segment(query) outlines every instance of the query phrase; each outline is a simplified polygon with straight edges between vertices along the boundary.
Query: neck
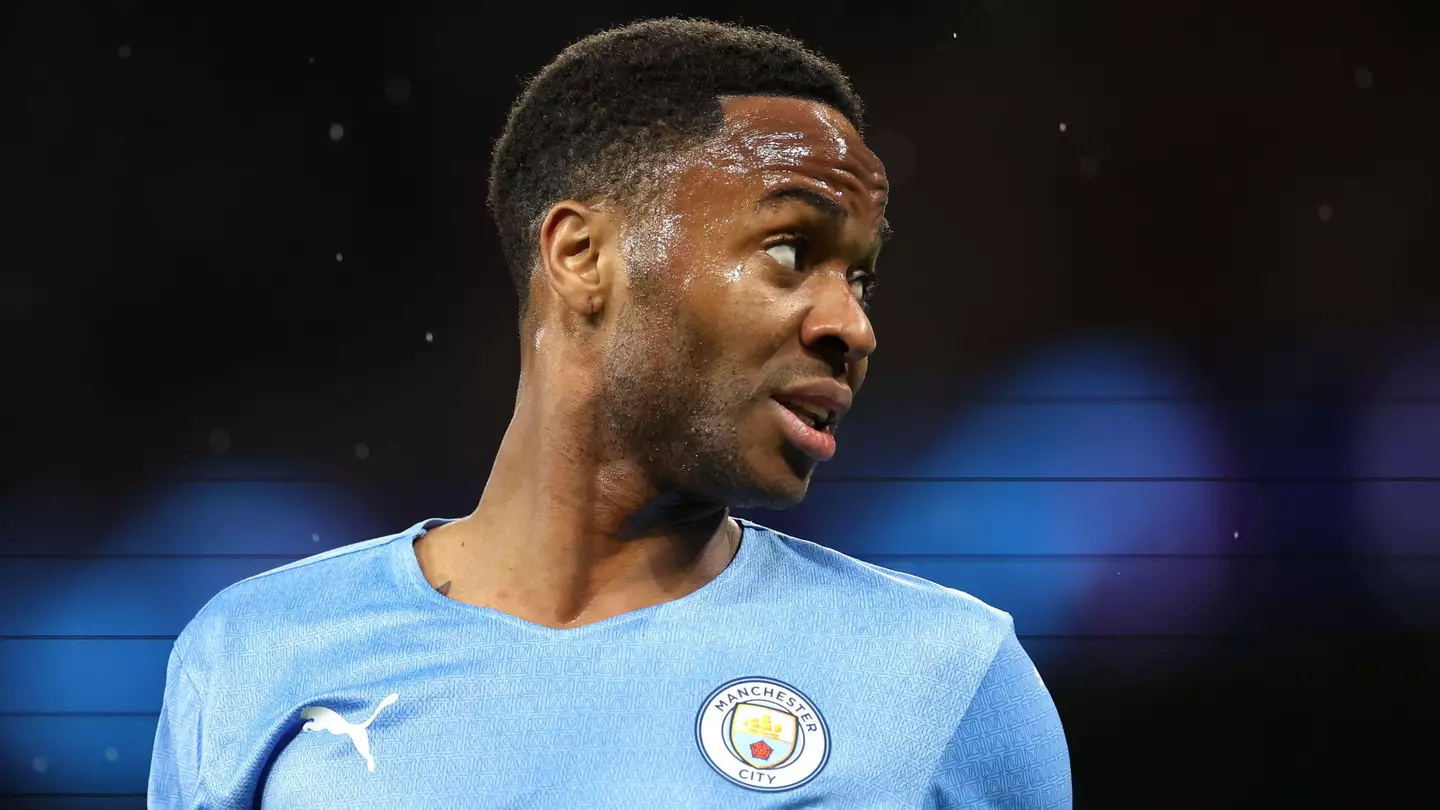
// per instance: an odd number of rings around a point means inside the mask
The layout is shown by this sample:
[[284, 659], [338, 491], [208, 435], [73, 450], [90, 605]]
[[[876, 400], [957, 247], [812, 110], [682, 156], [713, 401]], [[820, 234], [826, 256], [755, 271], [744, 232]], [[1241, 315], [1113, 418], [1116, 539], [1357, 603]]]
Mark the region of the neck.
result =
[[[575, 627], [685, 596], [709, 582], [728, 566], [738, 547], [739, 531], [724, 505], [694, 502], [658, 488], [632, 459], [609, 451], [594, 416], [597, 386], [572, 374], [532, 376], [522, 372], [516, 407], [480, 502], [470, 516], [430, 532], [415, 548], [428, 581], [453, 599], [494, 608], [538, 624], [554, 627]], [[598, 366], [565, 364], [572, 369]]]

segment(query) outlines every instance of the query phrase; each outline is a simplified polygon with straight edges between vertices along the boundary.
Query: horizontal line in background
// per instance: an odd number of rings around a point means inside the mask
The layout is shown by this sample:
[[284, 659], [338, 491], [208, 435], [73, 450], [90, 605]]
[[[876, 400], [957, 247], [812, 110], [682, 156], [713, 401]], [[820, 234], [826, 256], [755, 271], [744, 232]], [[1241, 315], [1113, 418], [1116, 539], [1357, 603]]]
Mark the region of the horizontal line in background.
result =
[[[951, 559], [971, 561], [1103, 561], [1181, 559], [1226, 560], [1296, 560], [1318, 559], [1344, 561], [1405, 560], [1440, 560], [1440, 552], [1396, 552], [1298, 551], [1188, 553], [1014, 553], [881, 553], [845, 552], [850, 556], [865, 560], [888, 559]], [[88, 561], [155, 560], [260, 560], [297, 561], [324, 551], [303, 554], [187, 553], [145, 553], [123, 554], [87, 553], [0, 553], [0, 560], [65, 560]], [[1440, 547], [1440, 536], [1435, 541]]]
[[310, 554], [290, 554], [268, 553], [264, 554], [224, 553], [209, 554], [203, 553], [151, 553], [117, 554], [59, 553], [48, 552], [42, 553], [0, 553], [0, 559], [62, 559], [85, 560], [132, 560], [155, 559], [214, 559], [297, 560], [323, 552], [317, 551]]
[[989, 561], [1103, 561], [1192, 559], [1215, 560], [1297, 560], [1318, 559], [1340, 561], [1354, 561], [1435, 559], [1440, 562], [1440, 553], [1415, 552], [1389, 553], [1370, 552], [1360, 553], [1316, 551], [1273, 552], [1179, 553], [1103, 553], [1089, 554], [1079, 553], [1041, 554], [963, 553], [864, 553], [852, 555], [864, 559], [955, 559]]
[[[1440, 629], [1433, 631], [1390, 630], [1380, 631], [1345, 630], [1331, 631], [1304, 630], [1299, 632], [1266, 630], [1259, 632], [1246, 631], [1195, 633], [1133, 634], [1046, 634], [1020, 633], [1016, 636], [1022, 640], [1117, 641], [1163, 641], [1186, 640], [1237, 641], [1277, 639], [1351, 639], [1355, 638], [1376, 639], [1440, 639]], [[178, 637], [174, 635], [0, 635], [0, 641], [173, 641]]]
[[1099, 553], [858, 553], [850, 555], [862, 559], [956, 559], [968, 561], [1106, 561], [1191, 559], [1214, 560], [1302, 560], [1315, 559], [1341, 561], [1440, 559], [1440, 552], [1400, 552], [1394, 553], [1372, 552], [1355, 553], [1343, 551], [1271, 551], [1267, 552]]
[[[1440, 483], [1440, 476], [868, 476], [813, 477], [815, 483], [1243, 483], [1265, 484], [1352, 483]], [[358, 485], [388, 483], [396, 475], [381, 468], [373, 473], [342, 477], [294, 476], [192, 476], [186, 475], [164, 476], [151, 479], [146, 483], [242, 483], [265, 484], [280, 483]], [[117, 479], [91, 478], [70, 479], [33, 479], [27, 483], [33, 487], [51, 487], [80, 484], [98, 484], [115, 483]], [[462, 476], [437, 474], [424, 478], [429, 483], [454, 483], [470, 481], [483, 488], [485, 481]]]
[[0, 793], [0, 799], [35, 799], [39, 800], [56, 799], [122, 799], [126, 798], [147, 799], [147, 793]]
[[147, 799], [147, 793], [0, 793], [0, 798], [9, 799], [79, 799], [130, 798]]
[[1387, 476], [1323, 477], [1288, 476], [1048, 476], [1023, 477], [934, 476], [843, 476], [839, 477], [815, 477], [813, 481], [823, 483], [1263, 483], [1440, 483], [1440, 476], [1391, 477]]
[[120, 641], [173, 641], [178, 638], [178, 634], [143, 635], [104, 635], [82, 634], [36, 634], [32, 635], [0, 635], [0, 641], [50, 641], [67, 640]]
[[0, 712], [0, 718], [158, 718], [161, 712]]
[[946, 398], [946, 403], [965, 404], [1005, 404], [1028, 405], [1183, 403], [1191, 404], [1242, 405], [1267, 404], [1272, 405], [1301, 404], [1416, 405], [1440, 404], [1440, 395], [1403, 395], [1372, 397], [1348, 395], [1246, 396], [1225, 397], [1193, 395], [1135, 395], [997, 396], [962, 396]]

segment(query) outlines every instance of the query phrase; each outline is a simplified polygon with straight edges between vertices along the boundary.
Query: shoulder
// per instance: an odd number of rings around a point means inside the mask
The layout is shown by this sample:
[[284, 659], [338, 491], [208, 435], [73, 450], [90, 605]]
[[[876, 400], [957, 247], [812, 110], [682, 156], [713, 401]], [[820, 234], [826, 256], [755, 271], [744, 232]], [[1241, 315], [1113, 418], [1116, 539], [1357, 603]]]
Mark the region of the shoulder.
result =
[[180, 632], [175, 643], [175, 652], [188, 672], [200, 683], [207, 679], [209, 669], [230, 655], [256, 650], [269, 643], [265, 640], [300, 624], [332, 621], [366, 604], [370, 591], [380, 596], [381, 583], [392, 582], [390, 545], [415, 532], [414, 527], [405, 531], [342, 546], [270, 569], [233, 583], [210, 598]]
[[916, 576], [858, 559], [820, 544], [786, 534], [747, 520], [743, 522], [747, 529], [762, 532], [773, 541], [776, 569], [788, 587], [807, 590], [816, 611], [827, 611], [829, 616], [841, 615], [858, 627], [871, 626], [884, 627], [899, 635], [924, 637], [940, 651], [948, 649], [964, 660], [968, 669], [984, 669], [1014, 626], [1011, 615], [963, 591]]
[[957, 726], [932, 775], [932, 793], [939, 808], [1007, 806], [1023, 810], [1067, 810], [1072, 807], [1071, 772], [1068, 745], [1057, 707], [1038, 671], [1013, 633], [1005, 638], [980, 683], [957, 716]]

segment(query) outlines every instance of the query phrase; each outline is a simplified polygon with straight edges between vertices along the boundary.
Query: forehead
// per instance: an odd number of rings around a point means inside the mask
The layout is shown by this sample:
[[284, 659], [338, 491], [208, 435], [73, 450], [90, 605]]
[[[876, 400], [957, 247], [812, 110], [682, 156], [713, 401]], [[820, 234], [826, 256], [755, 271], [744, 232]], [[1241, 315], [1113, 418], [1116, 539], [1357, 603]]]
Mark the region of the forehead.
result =
[[803, 99], [761, 96], [734, 96], [723, 99], [724, 121], [720, 131], [697, 150], [695, 162], [684, 171], [697, 183], [681, 183], [696, 192], [704, 188], [703, 196], [757, 199], [769, 189], [799, 181], [828, 193], [854, 213], [883, 206], [889, 189], [883, 165], [846, 117], [827, 105]]

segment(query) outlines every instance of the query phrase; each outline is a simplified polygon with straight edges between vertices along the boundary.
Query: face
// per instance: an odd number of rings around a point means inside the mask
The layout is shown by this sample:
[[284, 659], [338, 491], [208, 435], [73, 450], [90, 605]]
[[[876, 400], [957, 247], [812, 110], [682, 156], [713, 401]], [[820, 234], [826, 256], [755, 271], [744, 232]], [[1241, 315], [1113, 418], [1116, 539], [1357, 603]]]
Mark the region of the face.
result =
[[884, 234], [887, 184], [883, 166], [845, 117], [827, 106], [794, 98], [734, 97], [726, 100], [724, 125], [718, 136], [669, 165], [667, 193], [646, 217], [627, 222], [621, 245], [625, 278], [618, 279], [605, 362], [605, 423], [624, 451], [638, 460], [659, 486], [690, 497], [734, 506], [782, 508], [803, 499], [814, 468], [835, 453], [835, 426], [863, 382], [876, 341], [865, 306]]

